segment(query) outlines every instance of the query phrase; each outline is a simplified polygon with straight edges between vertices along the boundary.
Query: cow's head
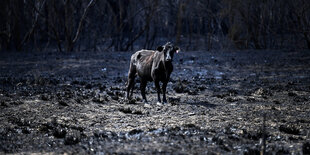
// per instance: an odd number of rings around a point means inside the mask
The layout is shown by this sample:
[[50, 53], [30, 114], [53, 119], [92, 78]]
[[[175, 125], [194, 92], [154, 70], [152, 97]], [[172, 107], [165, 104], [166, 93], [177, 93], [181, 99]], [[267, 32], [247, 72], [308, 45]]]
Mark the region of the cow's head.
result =
[[166, 45], [160, 46], [156, 49], [160, 52], [164, 52], [164, 61], [167, 62], [171, 62], [173, 59], [174, 53], [178, 53], [180, 49], [179, 48], [179, 47], [173, 45], [172, 43], [168, 42], [169, 43], [164, 44]]

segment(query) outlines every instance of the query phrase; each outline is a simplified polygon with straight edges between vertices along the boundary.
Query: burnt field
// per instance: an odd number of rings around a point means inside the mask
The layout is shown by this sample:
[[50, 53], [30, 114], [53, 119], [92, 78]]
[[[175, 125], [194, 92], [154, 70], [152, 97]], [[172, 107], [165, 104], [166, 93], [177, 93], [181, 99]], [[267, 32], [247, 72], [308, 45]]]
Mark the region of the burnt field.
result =
[[208, 153], [257, 154], [261, 152], [287, 154], [310, 154], [310, 51], [237, 51], [185, 52], [181, 51], [174, 59], [174, 69], [167, 89], [168, 105], [156, 106], [156, 92], [154, 84], [149, 82], [146, 90], [148, 99], [152, 106], [146, 107], [142, 102], [139, 87], [139, 81], [135, 82], [134, 99], [129, 102], [125, 98], [125, 88], [131, 52], [76, 52], [64, 54], [53, 52], [31, 53], [0, 53], [0, 154], [5, 153], [108, 153], [135, 153], [152, 154], [156, 153], [179, 154]]

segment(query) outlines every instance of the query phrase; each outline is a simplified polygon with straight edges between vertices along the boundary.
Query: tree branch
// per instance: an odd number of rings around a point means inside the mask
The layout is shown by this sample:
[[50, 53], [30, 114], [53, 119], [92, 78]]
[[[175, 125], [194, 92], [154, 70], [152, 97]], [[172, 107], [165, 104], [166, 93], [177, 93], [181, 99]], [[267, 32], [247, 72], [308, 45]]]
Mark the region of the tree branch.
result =
[[44, 5], [46, 0], [44, 0], [38, 10], [36, 6], [32, 6], [35, 8], [35, 12], [36, 12], [34, 21], [31, 28], [28, 32], [24, 37], [21, 43], [20, 42], [20, 47], [22, 47], [25, 43], [25, 42], [29, 40], [30, 36], [33, 34], [34, 30], [35, 26], [36, 27], [38, 21], [38, 17], [40, 13], [41, 15], [41, 9], [42, 9]]
[[74, 38], [73, 41], [74, 44], [77, 40], [81, 31], [83, 22], [85, 19], [86, 15], [88, 11], [88, 10], [95, 0], [90, 0], [90, 1], [87, 6], [84, 10], [84, 12], [79, 22], [79, 25]]

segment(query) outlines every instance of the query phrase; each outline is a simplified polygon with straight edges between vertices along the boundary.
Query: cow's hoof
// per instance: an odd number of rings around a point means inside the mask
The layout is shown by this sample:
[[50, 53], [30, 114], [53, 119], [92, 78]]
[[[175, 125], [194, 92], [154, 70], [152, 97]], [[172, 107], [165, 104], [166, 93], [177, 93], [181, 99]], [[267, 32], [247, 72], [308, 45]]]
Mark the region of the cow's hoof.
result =
[[159, 106], [160, 106], [164, 105], [160, 102], [155, 103]]
[[165, 105], [169, 104], [166, 102], [161, 103], [164, 105]]
[[144, 103], [144, 107], [147, 108], [151, 108], [151, 105], [148, 103]]

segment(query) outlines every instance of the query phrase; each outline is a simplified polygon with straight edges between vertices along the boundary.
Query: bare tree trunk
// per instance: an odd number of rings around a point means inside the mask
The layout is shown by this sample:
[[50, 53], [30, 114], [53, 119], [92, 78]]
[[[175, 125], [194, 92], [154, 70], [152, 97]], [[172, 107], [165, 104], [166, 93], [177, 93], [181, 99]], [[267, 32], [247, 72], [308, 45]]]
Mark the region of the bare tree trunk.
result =
[[[47, 0], [44, 0], [39, 6], [39, 8], [37, 8], [36, 4], [31, 4], [33, 5], [32, 7], [36, 9], [34, 10], [38, 10], [34, 12], [34, 17], [32, 25], [30, 29], [25, 35], [23, 38], [22, 42], [21, 40], [21, 45], [20, 45], [21, 47], [24, 46], [27, 41], [29, 41], [29, 39], [31, 36], [32, 35], [33, 35], [38, 22], [39, 16], [39, 12], [40, 14], [43, 7], [45, 5], [45, 1]], [[34, 39], [36, 42], [35, 38]]]
[[1, 1], [0, 2], [0, 35], [0, 51], [3, 50], [7, 50], [9, 48], [10, 38], [10, 33], [8, 29], [10, 24], [10, 20], [11, 12], [9, 8], [10, 4], [10, 1], [8, 0], [3, 0]]
[[208, 30], [209, 28], [207, 36], [207, 40], [208, 48], [207, 49], [209, 52], [212, 47], [211, 46], [211, 32], [210, 31], [212, 30], [211, 25], [212, 20], [211, 22], [212, 17], [209, 17], [208, 24]]
[[77, 42], [79, 36], [82, 29], [83, 22], [84, 22], [89, 9], [91, 6], [95, 1], [96, 0], [90, 0], [90, 1], [84, 10], [82, 17], [80, 19], [78, 27], [76, 31], [75, 36], [72, 42], [75, 43], [76, 43], [76, 40]]
[[10, 9], [9, 7], [10, 13], [10, 21], [11, 21], [9, 25], [9, 35], [12, 40], [12, 42], [10, 41], [18, 52], [19, 51], [21, 50], [20, 44], [21, 42], [21, 13], [23, 10], [22, 3], [24, 2], [16, 0], [11, 0], [10, 3]]
[[65, 48], [67, 52], [69, 52], [73, 51], [73, 41], [72, 37], [73, 23], [73, 7], [71, 1], [72, 0], [66, 0], [65, 2], [64, 0], [65, 18]]
[[177, 21], [176, 30], [177, 31], [176, 38], [176, 44], [179, 44], [181, 35], [182, 27], [182, 21], [183, 11], [185, 4], [185, 2], [184, 4], [181, 0], [178, 5]]
[[193, 26], [193, 22], [191, 21], [191, 17], [189, 20], [189, 37], [188, 44], [186, 48], [188, 51], [189, 47], [193, 46], [192, 45], [192, 40]]

